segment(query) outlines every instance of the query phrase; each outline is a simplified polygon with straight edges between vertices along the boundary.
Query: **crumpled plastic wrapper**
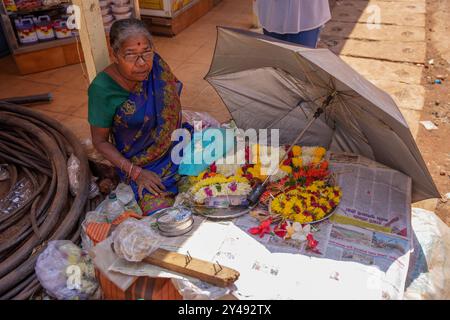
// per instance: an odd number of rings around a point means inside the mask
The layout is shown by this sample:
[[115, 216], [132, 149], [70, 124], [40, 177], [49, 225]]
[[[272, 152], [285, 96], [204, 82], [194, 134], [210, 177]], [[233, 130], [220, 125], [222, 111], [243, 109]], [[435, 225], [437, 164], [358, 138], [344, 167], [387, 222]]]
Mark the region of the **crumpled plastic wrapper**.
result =
[[[73, 154], [69, 158], [67, 164], [69, 180], [70, 192], [74, 197], [78, 194], [80, 177], [79, 176], [80, 166], [80, 162], [78, 158]], [[100, 193], [99, 187], [96, 183], [97, 178], [92, 177], [89, 187], [89, 193], [88, 198], [93, 199], [99, 195]]]
[[126, 211], [132, 211], [140, 215], [142, 215], [143, 214], [141, 209], [135, 198], [134, 192], [133, 191], [130, 185], [122, 183], [119, 183], [119, 184], [115, 190], [116, 195], [118, 199], [122, 202]]
[[131, 262], [139, 262], [150, 255], [159, 248], [162, 238], [149, 224], [144, 221], [140, 221], [131, 217], [119, 225], [112, 235], [114, 248], [115, 253], [121, 258]]
[[59, 300], [87, 300], [96, 297], [97, 290], [99, 286], [95, 276], [95, 271], [94, 266], [88, 254], [70, 241], [66, 240], [57, 240], [49, 242], [47, 247], [39, 256], [35, 268], [36, 275], [42, 286], [47, 292], [51, 296]]
[[173, 283], [175, 287], [182, 296], [184, 300], [218, 300], [232, 292], [232, 288], [223, 288], [214, 286], [202, 281], [191, 281], [179, 279], [172, 279], [172, 283]]
[[208, 128], [218, 128], [220, 127], [220, 123], [213, 117], [209, 114], [205, 112], [185, 111], [183, 111], [182, 114], [184, 119], [197, 130], [200, 130]]
[[15, 211], [23, 206], [30, 197], [32, 195], [33, 189], [32, 185], [29, 179], [23, 178], [17, 182], [14, 187], [4, 198], [0, 199], [0, 214], [9, 214]]

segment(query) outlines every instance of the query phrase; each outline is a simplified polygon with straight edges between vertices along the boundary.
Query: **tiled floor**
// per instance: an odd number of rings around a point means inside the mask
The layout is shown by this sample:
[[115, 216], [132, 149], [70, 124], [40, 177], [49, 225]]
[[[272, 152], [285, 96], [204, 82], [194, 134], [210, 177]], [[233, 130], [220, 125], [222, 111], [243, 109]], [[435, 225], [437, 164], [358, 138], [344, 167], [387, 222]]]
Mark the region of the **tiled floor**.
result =
[[[250, 28], [252, 24], [252, 0], [224, 0], [207, 14], [174, 38], [154, 37], [157, 50], [169, 64], [175, 74], [183, 83], [182, 104], [184, 109], [208, 112], [220, 121], [226, 121], [230, 117], [227, 110], [216, 93], [203, 78], [208, 72], [214, 49], [216, 38], [216, 25], [231, 26], [246, 29]], [[23, 76], [19, 75], [11, 57], [0, 59], [0, 98], [30, 95], [41, 93], [52, 92], [55, 101], [46, 105], [34, 106], [33, 108], [41, 111], [64, 123], [83, 141], [90, 138], [89, 126], [87, 122], [87, 92], [88, 82], [84, 76], [81, 64], [75, 65], [35, 74]]]

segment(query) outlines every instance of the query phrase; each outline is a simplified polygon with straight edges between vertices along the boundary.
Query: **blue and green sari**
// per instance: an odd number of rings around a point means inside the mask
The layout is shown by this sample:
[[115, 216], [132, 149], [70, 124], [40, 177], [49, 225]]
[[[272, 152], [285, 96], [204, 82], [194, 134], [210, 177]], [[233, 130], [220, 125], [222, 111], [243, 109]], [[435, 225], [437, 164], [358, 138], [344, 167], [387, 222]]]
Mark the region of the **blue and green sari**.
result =
[[[112, 128], [113, 143], [122, 154], [134, 164], [159, 175], [166, 189], [172, 195], [178, 193], [177, 184], [179, 177], [177, 173], [178, 166], [171, 161], [171, 151], [175, 143], [171, 141], [171, 136], [174, 130], [181, 128], [182, 119], [180, 97], [182, 85], [171, 72], [169, 66], [161, 59], [159, 55], [155, 54], [152, 70], [147, 80], [143, 81], [137, 90], [129, 95], [128, 100], [118, 108], [114, 117]], [[133, 180], [129, 182], [145, 215], [149, 215], [160, 209], [171, 206], [174, 200], [173, 196], [164, 197], [151, 194], [148, 190], [144, 190], [144, 198], [139, 198], [137, 185]], [[118, 171], [122, 181], [126, 181], [126, 173]]]

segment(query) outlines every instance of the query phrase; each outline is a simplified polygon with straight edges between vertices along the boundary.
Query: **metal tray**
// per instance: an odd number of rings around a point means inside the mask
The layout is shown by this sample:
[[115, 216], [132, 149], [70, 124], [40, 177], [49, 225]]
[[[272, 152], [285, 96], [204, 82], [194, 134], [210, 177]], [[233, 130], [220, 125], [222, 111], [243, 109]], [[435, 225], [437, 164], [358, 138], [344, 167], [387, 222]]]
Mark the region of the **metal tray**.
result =
[[194, 206], [190, 209], [192, 209], [193, 213], [210, 219], [215, 219], [219, 220], [232, 219], [237, 218], [248, 213], [253, 209], [251, 207], [243, 206], [233, 206], [226, 208], [213, 208], [205, 206]]

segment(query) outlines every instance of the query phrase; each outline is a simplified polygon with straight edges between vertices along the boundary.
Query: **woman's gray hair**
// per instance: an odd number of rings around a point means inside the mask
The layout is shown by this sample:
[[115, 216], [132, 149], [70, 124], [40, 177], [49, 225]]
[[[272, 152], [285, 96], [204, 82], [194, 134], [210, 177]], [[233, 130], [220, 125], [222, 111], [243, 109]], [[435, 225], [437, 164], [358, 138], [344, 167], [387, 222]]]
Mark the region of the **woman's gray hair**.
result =
[[115, 21], [112, 26], [110, 32], [110, 44], [114, 52], [117, 52], [121, 47], [123, 43], [129, 38], [138, 35], [144, 35], [149, 41], [152, 48], [154, 47], [152, 37], [144, 22], [138, 19], [130, 18], [131, 19], [126, 19]]

